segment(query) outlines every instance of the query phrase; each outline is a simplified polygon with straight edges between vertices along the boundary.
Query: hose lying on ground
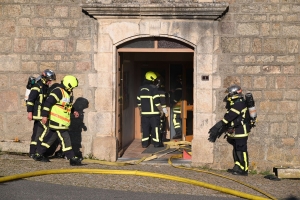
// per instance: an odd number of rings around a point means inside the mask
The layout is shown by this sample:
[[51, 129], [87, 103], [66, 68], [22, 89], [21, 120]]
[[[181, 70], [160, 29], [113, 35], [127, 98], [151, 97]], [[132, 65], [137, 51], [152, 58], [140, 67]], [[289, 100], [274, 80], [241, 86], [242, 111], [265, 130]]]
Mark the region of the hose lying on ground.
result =
[[78, 173], [101, 174], [127, 175], [145, 176], [148, 177], [158, 178], [176, 181], [203, 187], [210, 189], [216, 190], [221, 192], [248, 199], [265, 200], [266, 198], [261, 197], [245, 193], [227, 188], [214, 185], [190, 179], [174, 176], [163, 174], [149, 172], [129, 170], [118, 170], [96, 169], [53, 169], [51, 170], [44, 170], [14, 175], [4, 177], [0, 177], [0, 183], [14, 180], [36, 176], [46, 175], [53, 174]]

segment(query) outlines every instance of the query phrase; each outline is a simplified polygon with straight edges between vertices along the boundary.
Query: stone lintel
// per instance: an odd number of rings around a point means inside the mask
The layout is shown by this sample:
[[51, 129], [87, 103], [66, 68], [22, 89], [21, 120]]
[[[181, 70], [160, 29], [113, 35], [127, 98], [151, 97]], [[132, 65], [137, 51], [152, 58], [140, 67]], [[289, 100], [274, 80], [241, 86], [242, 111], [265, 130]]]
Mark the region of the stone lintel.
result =
[[93, 3], [89, 3], [81, 4], [81, 7], [90, 15], [96, 18], [143, 18], [147, 17], [152, 18], [173, 19], [199, 19], [216, 20], [222, 16], [227, 12], [229, 4], [224, 2], [218, 2], [214, 3], [188, 3], [190, 4], [183, 3], [163, 4], [165, 3], [157, 4], [143, 4], [115, 3], [109, 4]]

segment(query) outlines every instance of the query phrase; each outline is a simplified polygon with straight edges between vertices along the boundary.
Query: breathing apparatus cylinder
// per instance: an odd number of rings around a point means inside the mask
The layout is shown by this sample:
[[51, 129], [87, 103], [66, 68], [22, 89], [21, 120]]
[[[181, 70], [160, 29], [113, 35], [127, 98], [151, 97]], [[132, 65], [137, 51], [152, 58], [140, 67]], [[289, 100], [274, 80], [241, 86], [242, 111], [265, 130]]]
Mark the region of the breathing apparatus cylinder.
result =
[[257, 116], [257, 114], [255, 106], [255, 101], [254, 101], [252, 93], [248, 92], [245, 95], [246, 103], [249, 110], [250, 116], [252, 120], [255, 120]]
[[26, 84], [26, 89], [24, 99], [25, 102], [27, 102], [32, 86], [39, 80], [41, 79], [41, 76], [39, 76], [36, 78], [32, 76], [31, 75], [28, 79], [27, 86]]

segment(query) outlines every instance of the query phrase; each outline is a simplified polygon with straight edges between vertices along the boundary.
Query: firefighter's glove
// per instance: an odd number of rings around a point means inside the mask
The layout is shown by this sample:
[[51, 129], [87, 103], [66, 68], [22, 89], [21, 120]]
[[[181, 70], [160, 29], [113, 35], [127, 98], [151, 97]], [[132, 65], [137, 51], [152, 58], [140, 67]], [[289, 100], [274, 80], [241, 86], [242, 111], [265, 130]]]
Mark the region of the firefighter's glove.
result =
[[236, 131], [235, 130], [233, 127], [229, 127], [227, 131], [227, 133], [232, 134]]
[[168, 117], [168, 112], [166, 108], [163, 108], [164, 116], [167, 117]]
[[221, 121], [217, 122], [213, 127], [212, 126], [208, 133], [209, 135], [208, 141], [209, 139], [209, 141], [214, 143], [215, 142], [217, 138], [219, 138], [222, 133], [220, 133], [220, 129], [221, 130], [223, 125], [222, 122], [223, 121]]
[[160, 113], [160, 116], [161, 118], [165, 116], [164, 115], [163, 109], [161, 105], [157, 106], [157, 107]]

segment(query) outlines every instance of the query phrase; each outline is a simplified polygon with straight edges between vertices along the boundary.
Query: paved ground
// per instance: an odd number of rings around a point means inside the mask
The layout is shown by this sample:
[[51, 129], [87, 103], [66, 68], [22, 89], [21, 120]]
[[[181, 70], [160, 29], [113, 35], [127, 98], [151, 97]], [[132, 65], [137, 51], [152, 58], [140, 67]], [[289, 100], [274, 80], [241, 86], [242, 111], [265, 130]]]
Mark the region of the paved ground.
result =
[[[115, 166], [95, 164], [89, 164], [75, 167], [71, 167], [67, 161], [63, 159], [54, 159], [49, 163], [36, 162], [30, 159], [26, 156], [18, 155], [1, 154], [0, 157], [0, 176], [5, 176], [37, 171], [41, 170], [60, 169], [90, 169], [123, 170], [152, 172], [157, 173], [181, 177], [196, 180], [202, 183], [208, 183], [215, 186], [216, 189], [223, 187], [234, 190], [239, 194], [241, 193], [263, 197], [268, 197], [253, 189], [242, 184], [245, 184], [254, 187], [276, 199], [300, 199], [300, 179], [283, 179], [279, 181], [274, 181], [264, 178], [264, 175], [257, 174], [244, 177], [232, 175], [224, 171], [205, 170], [197, 171], [176, 168], [168, 165], [166, 161], [142, 163], [138, 165], [120, 166]], [[36, 183], [40, 182], [47, 183], [52, 183], [67, 186], [75, 186], [89, 188], [94, 188], [117, 191], [116, 194], [128, 194], [125, 192], [131, 192], [144, 193], [153, 197], [153, 195], [160, 196], [165, 194], [186, 195], [191, 195], [200, 198], [204, 196], [213, 197], [236, 198], [236, 196], [232, 195], [216, 190], [180, 182], [158, 178], [139, 176], [134, 175], [106, 174], [78, 173], [67, 173], [65, 174], [55, 174], [31, 177], [25, 179]], [[20, 191], [10, 191], [13, 193], [23, 191], [18, 187]], [[215, 174], [222, 175], [223, 177], [216, 176]], [[224, 178], [225, 176], [233, 180]], [[178, 166], [182, 166], [180, 163]]]

